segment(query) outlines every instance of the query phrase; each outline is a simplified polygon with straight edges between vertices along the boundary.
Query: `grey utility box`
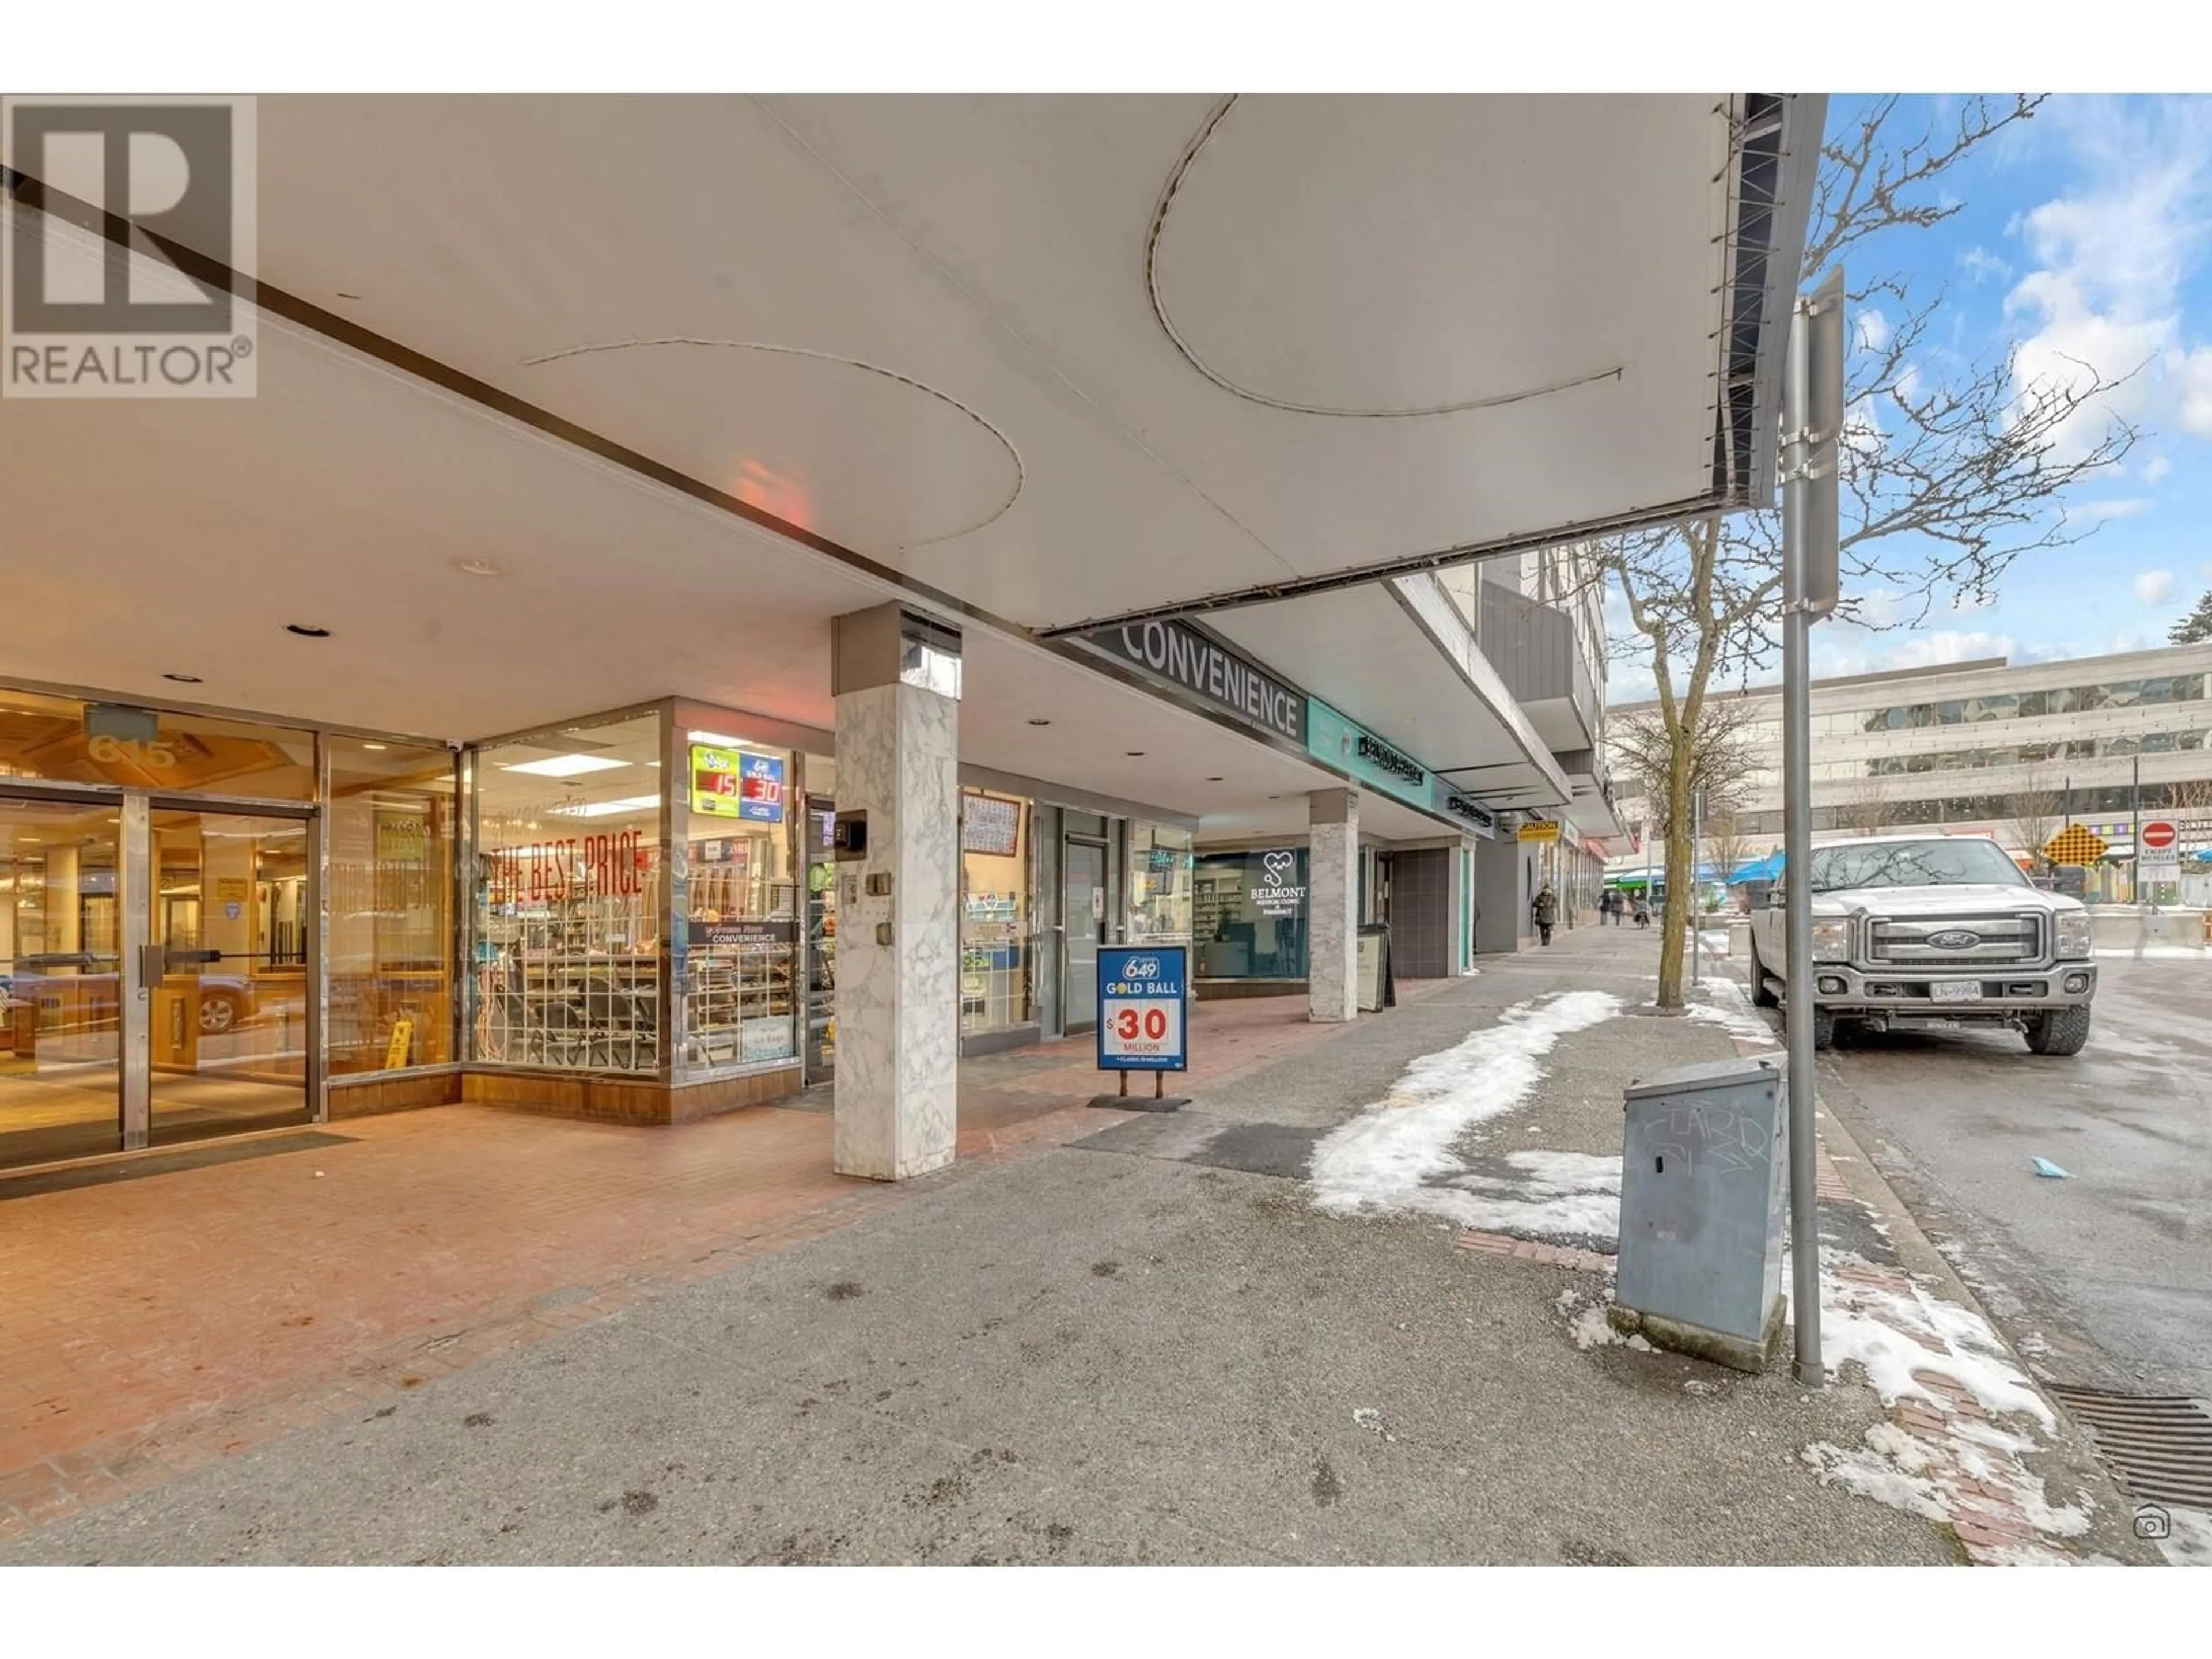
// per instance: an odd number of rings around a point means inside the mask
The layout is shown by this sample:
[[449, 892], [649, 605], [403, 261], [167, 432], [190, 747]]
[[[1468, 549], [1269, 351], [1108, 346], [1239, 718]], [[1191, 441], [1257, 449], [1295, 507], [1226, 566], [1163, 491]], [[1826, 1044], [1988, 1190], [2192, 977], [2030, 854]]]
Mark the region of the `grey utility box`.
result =
[[1782, 1224], [1787, 1158], [1784, 1073], [1778, 1060], [1751, 1059], [1688, 1065], [1637, 1082], [1626, 1092], [1614, 1324], [1658, 1344], [1748, 1370], [1763, 1370], [1780, 1334], [1784, 1306], [1781, 1286]]

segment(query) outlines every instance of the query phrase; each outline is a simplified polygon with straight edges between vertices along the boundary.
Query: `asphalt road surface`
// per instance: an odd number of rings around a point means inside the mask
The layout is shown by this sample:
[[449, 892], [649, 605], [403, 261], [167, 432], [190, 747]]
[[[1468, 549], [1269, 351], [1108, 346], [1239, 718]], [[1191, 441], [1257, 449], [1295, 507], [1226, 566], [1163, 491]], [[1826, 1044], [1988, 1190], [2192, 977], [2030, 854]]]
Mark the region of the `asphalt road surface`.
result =
[[[1823, 1058], [1821, 1092], [2031, 1362], [2054, 1382], [2124, 1391], [2212, 1397], [2212, 963], [2105, 957], [2089, 1045], [2075, 1059], [2033, 1057], [2017, 1035], [1967, 1031], [1862, 1036]], [[2035, 1157], [2061, 1166], [2071, 1179], [2038, 1176]]]

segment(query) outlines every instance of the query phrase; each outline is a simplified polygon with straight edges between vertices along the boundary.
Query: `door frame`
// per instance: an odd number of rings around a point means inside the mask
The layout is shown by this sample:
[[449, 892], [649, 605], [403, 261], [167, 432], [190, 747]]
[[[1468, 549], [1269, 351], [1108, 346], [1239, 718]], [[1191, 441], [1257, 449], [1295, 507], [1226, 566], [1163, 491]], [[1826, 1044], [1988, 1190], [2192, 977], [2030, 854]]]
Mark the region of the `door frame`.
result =
[[283, 803], [127, 789], [123, 793], [122, 886], [143, 896], [141, 906], [125, 902], [118, 933], [123, 949], [124, 1151], [139, 1151], [149, 1145], [151, 1106], [150, 995], [143, 976], [142, 948], [149, 942], [157, 874], [153, 866], [151, 814], [155, 811], [191, 812], [200, 817], [239, 817], [292, 821], [304, 825], [307, 842], [303, 981], [307, 1006], [302, 1099], [309, 1123], [327, 1121], [327, 1081], [324, 1041], [326, 1006], [325, 951], [327, 872], [326, 817], [317, 803]]
[[151, 1102], [150, 994], [144, 975], [143, 947], [149, 943], [155, 894], [150, 817], [155, 810], [296, 821], [306, 824], [308, 840], [305, 980], [307, 1007], [303, 1098], [310, 1122], [327, 1121], [327, 1083], [325, 1052], [325, 896], [327, 891], [327, 821], [318, 803], [295, 803], [208, 794], [181, 793], [110, 786], [57, 785], [44, 780], [9, 778], [3, 792], [18, 799], [115, 809], [118, 815], [117, 921], [118, 1030], [118, 1060], [119, 1148], [124, 1152], [143, 1151], [149, 1144]]
[[1109, 837], [1062, 831], [1059, 899], [1061, 915], [1061, 959], [1059, 964], [1063, 1034], [1074, 1036], [1095, 1031], [1097, 1024], [1096, 993], [1088, 1006], [1079, 1012], [1072, 1006], [1067, 975], [1073, 957], [1066, 928], [1069, 920], [1067, 907], [1069, 853], [1074, 848], [1094, 849], [1099, 856], [1097, 890], [1100, 894], [1100, 915], [1095, 921], [1095, 950], [1102, 955], [1106, 947], [1108, 919], [1103, 910], [1104, 895], [1109, 891], [1110, 845]]

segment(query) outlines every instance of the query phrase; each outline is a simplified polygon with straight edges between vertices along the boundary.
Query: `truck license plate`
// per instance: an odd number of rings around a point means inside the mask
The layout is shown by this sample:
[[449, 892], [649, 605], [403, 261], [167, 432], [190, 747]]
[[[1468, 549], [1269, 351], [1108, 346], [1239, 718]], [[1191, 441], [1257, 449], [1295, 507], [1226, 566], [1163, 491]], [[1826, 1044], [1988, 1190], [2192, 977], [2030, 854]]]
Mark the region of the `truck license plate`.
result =
[[1978, 1002], [1983, 999], [1983, 985], [1979, 980], [1950, 980], [1932, 981], [1930, 988], [1930, 1001], [1940, 1004], [1951, 1004]]

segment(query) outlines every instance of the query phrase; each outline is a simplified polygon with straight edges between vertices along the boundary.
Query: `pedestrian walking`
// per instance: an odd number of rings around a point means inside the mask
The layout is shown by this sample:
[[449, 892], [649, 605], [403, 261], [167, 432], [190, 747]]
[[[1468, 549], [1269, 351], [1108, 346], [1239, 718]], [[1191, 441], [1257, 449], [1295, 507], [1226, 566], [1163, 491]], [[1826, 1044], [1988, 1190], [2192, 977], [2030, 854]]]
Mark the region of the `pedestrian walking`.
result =
[[1532, 914], [1539, 933], [1541, 945], [1547, 947], [1551, 943], [1553, 933], [1558, 920], [1558, 898], [1551, 884], [1547, 881], [1536, 896], [1532, 905]]

